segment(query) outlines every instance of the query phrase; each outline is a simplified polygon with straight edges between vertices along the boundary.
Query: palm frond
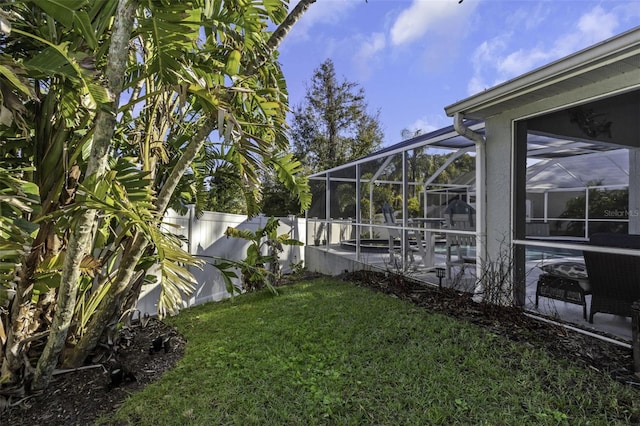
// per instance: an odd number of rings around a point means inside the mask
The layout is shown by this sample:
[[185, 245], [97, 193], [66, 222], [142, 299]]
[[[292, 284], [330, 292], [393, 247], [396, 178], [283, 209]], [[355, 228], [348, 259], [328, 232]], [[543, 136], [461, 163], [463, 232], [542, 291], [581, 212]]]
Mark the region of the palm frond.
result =
[[310, 206], [312, 196], [307, 177], [304, 174], [304, 169], [302, 165], [298, 160], [294, 158], [293, 154], [288, 153], [283, 155], [276, 155], [270, 158], [272, 167], [277, 171], [279, 181], [283, 183], [288, 190], [295, 194], [299, 201], [302, 210], [306, 210]]
[[0, 166], [0, 216], [3, 220], [0, 220], [0, 293], [5, 294], [6, 289], [11, 288], [17, 271], [28, 251], [33, 238], [32, 233], [36, 230], [36, 226], [29, 222], [24, 216], [30, 212], [35, 214], [39, 198], [36, 186], [16, 177], [20, 175], [20, 170], [10, 170]]
[[151, 75], [158, 75], [164, 82], [175, 84], [179, 83], [177, 76], [171, 71], [181, 69], [180, 60], [185, 51], [191, 50], [196, 47], [199, 35], [201, 10], [193, 7], [192, 2], [171, 2], [148, 0], [143, 3], [144, 9], [138, 19], [139, 26], [136, 31], [142, 37], [151, 41], [148, 45], [152, 50], [150, 60], [147, 66], [147, 72]]

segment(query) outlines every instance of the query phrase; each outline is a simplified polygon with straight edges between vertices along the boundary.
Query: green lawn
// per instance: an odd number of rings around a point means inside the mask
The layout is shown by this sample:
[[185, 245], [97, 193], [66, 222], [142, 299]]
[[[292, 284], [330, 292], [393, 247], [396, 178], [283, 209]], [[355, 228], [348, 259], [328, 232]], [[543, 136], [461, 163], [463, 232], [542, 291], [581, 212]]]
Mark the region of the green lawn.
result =
[[333, 279], [325, 278], [281, 288], [279, 297], [267, 292], [239, 296], [232, 300], [204, 305], [184, 311], [169, 320], [188, 340], [185, 358], [158, 382], [131, 396], [110, 422], [140, 425], [303, 425], [324, 424], [347, 425], [454, 425], [592, 424], [597, 425], [627, 424], [640, 418], [639, 393], [595, 372], [574, 367], [526, 344], [514, 343], [467, 323], [427, 311], [397, 299]]

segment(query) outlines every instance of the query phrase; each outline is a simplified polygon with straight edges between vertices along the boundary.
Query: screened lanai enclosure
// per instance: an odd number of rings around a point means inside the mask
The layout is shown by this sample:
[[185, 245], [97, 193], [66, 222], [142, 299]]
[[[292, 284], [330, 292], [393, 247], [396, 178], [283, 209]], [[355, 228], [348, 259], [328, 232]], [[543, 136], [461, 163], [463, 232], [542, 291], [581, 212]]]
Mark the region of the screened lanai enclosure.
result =
[[[475, 194], [475, 156], [473, 143], [456, 134], [452, 127], [408, 140], [351, 163], [310, 177], [313, 196], [312, 205], [308, 212], [308, 240], [320, 247], [353, 251], [356, 260], [373, 259], [369, 254], [388, 253], [388, 259], [378, 259], [388, 268], [403, 270], [420, 268], [429, 271], [435, 267], [435, 252], [445, 234], [451, 231], [451, 219], [457, 220], [456, 235], [474, 237], [473, 203]], [[454, 213], [450, 204], [460, 206]]]
[[[473, 208], [475, 193], [475, 148], [472, 142], [459, 135], [451, 127], [410, 139], [343, 166], [310, 176], [313, 198], [308, 214], [307, 240], [321, 248], [352, 252], [355, 260], [378, 264], [386, 269], [432, 272], [437, 268], [435, 255], [442, 252], [444, 237], [449, 233], [473, 239], [475, 235]], [[450, 204], [459, 206], [454, 213]]]
[[350, 163], [309, 176], [314, 198], [307, 215], [307, 265], [318, 271], [335, 274], [364, 267], [409, 274], [427, 285], [448, 285], [485, 299], [496, 275], [503, 277], [499, 285], [505, 292], [499, 302], [522, 306], [529, 312], [630, 341], [633, 302], [640, 299], [640, 75], [640, 27], [630, 31], [445, 108], [446, 113], [452, 117], [452, 126], [406, 140]]

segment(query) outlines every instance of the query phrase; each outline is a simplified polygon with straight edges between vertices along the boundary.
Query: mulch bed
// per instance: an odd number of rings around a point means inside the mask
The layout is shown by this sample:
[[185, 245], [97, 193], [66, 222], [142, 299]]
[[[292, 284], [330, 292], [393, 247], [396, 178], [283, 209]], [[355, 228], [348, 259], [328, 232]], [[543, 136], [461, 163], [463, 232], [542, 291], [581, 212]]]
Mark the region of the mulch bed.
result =
[[26, 425], [89, 425], [101, 415], [114, 412], [127, 396], [159, 378], [163, 373], [172, 367], [183, 357], [186, 341], [179, 333], [161, 321], [151, 318], [144, 327], [138, 323], [124, 330], [117, 352], [108, 359], [95, 366], [55, 375], [46, 392], [11, 401], [12, 405], [6, 412], [0, 412], [0, 424], [13, 426]]

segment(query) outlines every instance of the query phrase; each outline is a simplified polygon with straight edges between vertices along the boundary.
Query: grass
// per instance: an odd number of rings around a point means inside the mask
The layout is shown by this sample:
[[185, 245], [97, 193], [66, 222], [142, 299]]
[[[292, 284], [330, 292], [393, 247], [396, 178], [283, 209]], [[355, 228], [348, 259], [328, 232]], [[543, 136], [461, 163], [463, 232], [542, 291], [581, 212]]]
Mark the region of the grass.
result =
[[371, 424], [380, 425], [511, 425], [542, 424], [599, 425], [628, 424], [639, 419], [640, 407], [637, 392], [595, 372], [573, 366], [568, 361], [551, 358], [547, 353], [524, 343], [515, 343], [468, 323], [437, 314], [393, 298], [329, 278], [324, 278], [281, 288], [279, 297], [267, 292], [243, 295], [232, 300], [191, 308], [168, 320], [188, 339], [186, 354], [182, 361], [159, 381], [132, 395], [113, 417], [101, 423], [148, 425], [309, 425], [320, 424], [353, 425]]

